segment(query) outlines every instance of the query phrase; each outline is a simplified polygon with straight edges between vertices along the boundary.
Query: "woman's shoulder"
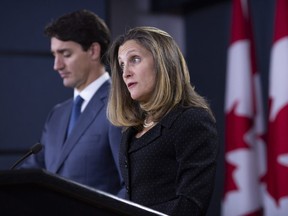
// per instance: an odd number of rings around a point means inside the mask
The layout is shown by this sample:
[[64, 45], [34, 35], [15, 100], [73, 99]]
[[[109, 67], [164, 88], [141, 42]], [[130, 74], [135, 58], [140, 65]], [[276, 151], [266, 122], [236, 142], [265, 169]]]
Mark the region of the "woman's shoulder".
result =
[[200, 107], [183, 107], [183, 115], [189, 115], [202, 116], [200, 115], [207, 116], [205, 115], [209, 116], [210, 114], [207, 109]]
[[205, 120], [205, 119], [210, 121], [211, 120], [213, 119], [209, 112], [205, 109], [200, 107], [182, 107], [182, 114], [178, 117], [183, 121], [194, 121]]
[[178, 124], [180, 121], [180, 124], [186, 123], [188, 122], [193, 123], [201, 121], [206, 121], [213, 122], [213, 118], [207, 110], [203, 108], [199, 107], [186, 107], [178, 105], [179, 106], [174, 107], [167, 116], [163, 119], [163, 124], [167, 123], [167, 125]]
[[182, 114], [180, 115], [183, 117], [189, 117], [189, 116], [197, 118], [198, 117], [210, 117], [211, 119], [211, 116], [207, 109], [200, 107], [193, 107], [191, 106], [187, 107], [181, 106], [179, 106], [175, 108], [175, 111]]
[[217, 134], [217, 128], [216, 123], [214, 118], [209, 112], [209, 111], [204, 108], [198, 107], [191, 107], [187, 108], [184, 108], [184, 109], [181, 115], [176, 119], [174, 123], [175, 127], [180, 128], [182, 129], [180, 130], [186, 131], [187, 130], [192, 131], [196, 130], [197, 131], [201, 129], [202, 132], [207, 131], [211, 131], [208, 133], [212, 132], [213, 134]]

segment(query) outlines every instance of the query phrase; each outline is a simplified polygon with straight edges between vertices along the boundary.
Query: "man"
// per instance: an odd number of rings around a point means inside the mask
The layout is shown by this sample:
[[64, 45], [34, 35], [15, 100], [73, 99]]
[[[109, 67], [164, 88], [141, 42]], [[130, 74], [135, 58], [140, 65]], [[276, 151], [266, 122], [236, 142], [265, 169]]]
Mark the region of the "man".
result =
[[73, 115], [72, 109], [73, 105], [73, 98], [55, 106], [50, 113], [47, 118], [40, 142], [44, 147], [42, 151], [29, 159], [20, 167], [25, 168], [42, 168], [72, 180], [121, 197], [122, 182], [118, 166], [118, 154], [121, 135], [120, 129], [111, 125], [107, 119], [106, 114], [106, 110], [110, 84], [110, 78], [105, 69], [105, 55], [110, 42], [110, 32], [103, 20], [93, 13], [86, 10], [80, 10], [65, 15], [47, 25], [44, 32], [51, 40], [51, 51], [54, 56], [54, 68], [59, 74], [63, 80], [63, 86], [74, 89], [74, 99], [79, 98], [76, 96], [81, 96], [83, 102], [79, 106], [81, 113], [73, 127], [69, 125]]

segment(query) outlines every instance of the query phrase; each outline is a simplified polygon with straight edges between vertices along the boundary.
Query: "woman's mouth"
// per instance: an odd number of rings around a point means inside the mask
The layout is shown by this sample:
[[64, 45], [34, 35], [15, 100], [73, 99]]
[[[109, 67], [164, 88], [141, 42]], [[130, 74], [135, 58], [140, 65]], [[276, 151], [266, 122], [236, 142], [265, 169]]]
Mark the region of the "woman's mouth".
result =
[[134, 87], [137, 83], [136, 82], [132, 82], [127, 84], [128, 89], [130, 89]]

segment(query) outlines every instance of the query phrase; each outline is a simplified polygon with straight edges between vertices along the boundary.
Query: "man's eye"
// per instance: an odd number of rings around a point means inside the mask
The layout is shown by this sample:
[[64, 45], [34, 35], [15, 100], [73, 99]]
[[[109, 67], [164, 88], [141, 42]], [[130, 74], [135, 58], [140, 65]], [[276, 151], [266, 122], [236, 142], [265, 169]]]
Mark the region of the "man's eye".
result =
[[69, 52], [63, 52], [63, 56], [66, 57], [70, 57], [71, 55], [71, 53]]

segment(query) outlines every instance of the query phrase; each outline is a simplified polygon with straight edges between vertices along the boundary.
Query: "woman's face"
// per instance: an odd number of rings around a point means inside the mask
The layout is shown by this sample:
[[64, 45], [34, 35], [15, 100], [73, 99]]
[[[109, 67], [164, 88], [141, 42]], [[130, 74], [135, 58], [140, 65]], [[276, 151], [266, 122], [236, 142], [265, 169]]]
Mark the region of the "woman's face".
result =
[[130, 94], [132, 99], [141, 102], [146, 102], [150, 99], [155, 87], [156, 79], [156, 74], [154, 64], [154, 60], [152, 55], [149, 51], [134, 40], [127, 40], [123, 45], [119, 47], [118, 54], [118, 61], [123, 73], [122, 77]]

